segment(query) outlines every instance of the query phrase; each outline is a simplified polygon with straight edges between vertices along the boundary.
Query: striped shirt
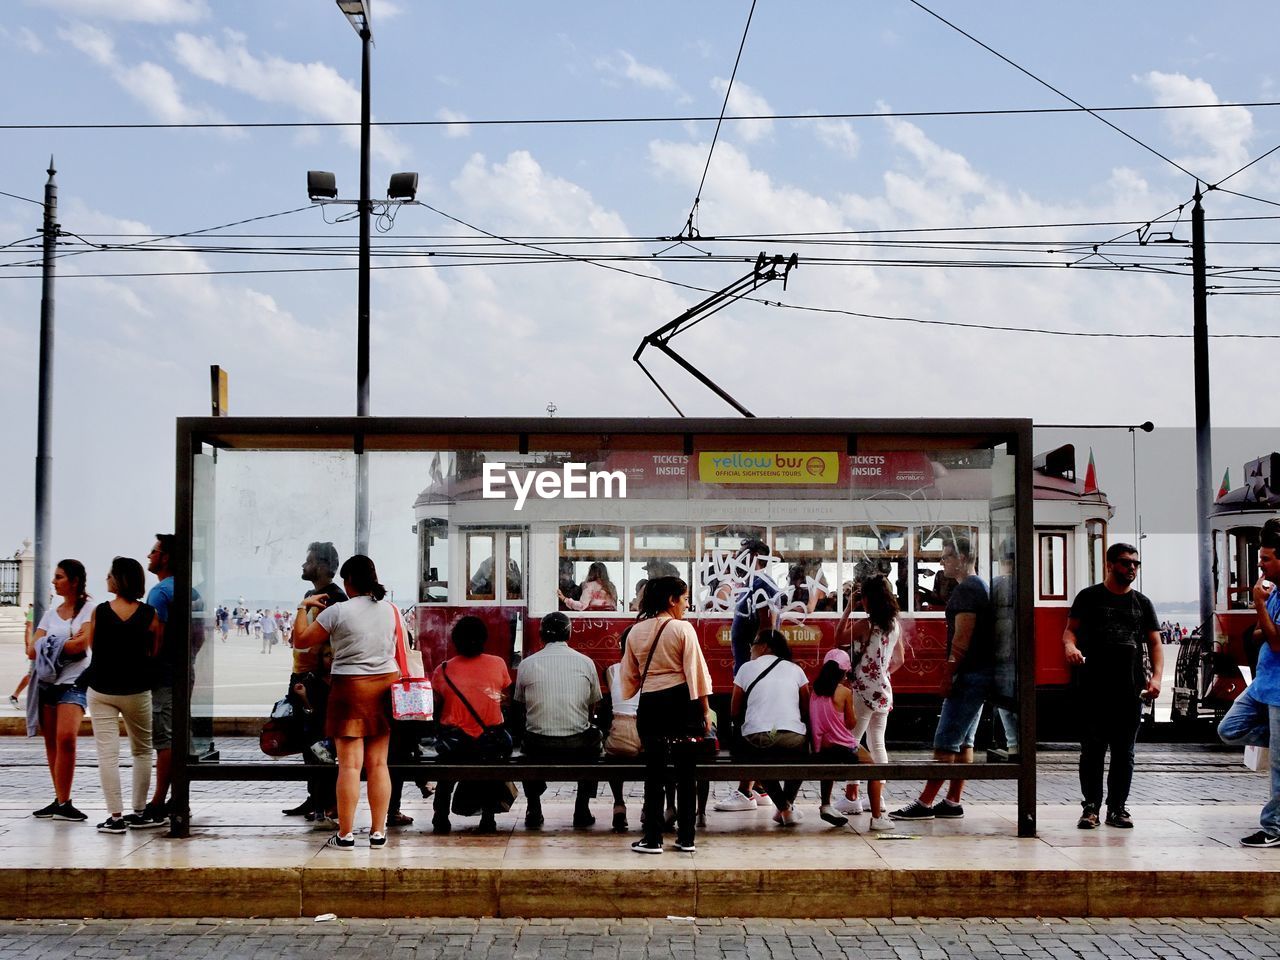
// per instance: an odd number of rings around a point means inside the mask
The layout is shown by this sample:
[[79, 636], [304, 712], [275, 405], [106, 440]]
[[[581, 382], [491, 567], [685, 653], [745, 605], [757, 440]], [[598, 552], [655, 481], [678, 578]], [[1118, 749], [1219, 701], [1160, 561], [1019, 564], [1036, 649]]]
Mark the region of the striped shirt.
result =
[[590, 710], [601, 698], [599, 677], [593, 661], [564, 642], [554, 642], [524, 659], [519, 666], [512, 699], [526, 706], [526, 731], [542, 736], [553, 737], [570, 736], [584, 732], [590, 725]]

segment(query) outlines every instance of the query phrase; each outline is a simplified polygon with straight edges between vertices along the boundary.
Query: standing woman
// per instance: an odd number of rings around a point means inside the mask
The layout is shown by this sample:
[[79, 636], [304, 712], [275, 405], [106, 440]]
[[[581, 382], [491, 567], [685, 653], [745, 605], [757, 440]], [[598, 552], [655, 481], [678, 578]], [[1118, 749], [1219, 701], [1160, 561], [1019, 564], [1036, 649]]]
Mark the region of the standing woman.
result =
[[[292, 633], [292, 646], [304, 649], [333, 640], [332, 684], [324, 733], [335, 741], [338, 758], [337, 802], [339, 827], [327, 845], [343, 849], [354, 847], [354, 818], [359, 796], [361, 769], [365, 770], [371, 818], [370, 847], [384, 847], [391, 783], [387, 764], [391, 715], [390, 688], [399, 675], [395, 660], [395, 642], [398, 614], [393, 604], [384, 601], [386, 590], [378, 581], [375, 565], [368, 556], [352, 555], [339, 570], [349, 600], [329, 606], [326, 592], [308, 596], [298, 608]], [[308, 623], [308, 608], [321, 610], [313, 623]]]
[[[115, 557], [106, 579], [106, 589], [116, 597], [95, 607], [87, 632], [87, 646], [93, 650], [92, 660], [80, 681], [88, 688], [87, 701], [95, 739], [100, 778], [109, 817], [97, 825], [98, 832], [121, 834], [129, 828], [156, 827], [152, 819], [144, 815], [151, 779], [153, 659], [161, 647], [163, 626], [154, 608], [140, 601], [145, 591], [145, 576], [141, 564], [132, 558]], [[129, 738], [132, 757], [132, 812], [124, 817], [119, 772], [119, 722], [122, 717]]]
[[87, 602], [85, 568], [78, 560], [66, 559], [58, 562], [51, 584], [61, 603], [45, 612], [33, 635], [28, 630], [26, 656], [36, 662], [37, 681], [29, 697], [28, 714], [37, 711], [38, 726], [44, 740], [47, 760], [55, 791], [55, 801], [33, 813], [34, 817], [83, 822], [88, 817], [72, 805], [71, 796], [79, 728], [86, 709], [86, 693], [77, 683], [89, 663], [87, 625], [94, 612]]
[[692, 766], [693, 750], [672, 748], [671, 741], [711, 734], [713, 718], [708, 702], [713, 684], [693, 626], [683, 619], [688, 607], [688, 585], [676, 576], [651, 578], [645, 589], [638, 621], [630, 630], [622, 660], [622, 698], [640, 695], [636, 721], [646, 763], [643, 837], [631, 845], [636, 853], [661, 854], [665, 789], [670, 762], [674, 759], [677, 790], [677, 849], [686, 853], [695, 851], [695, 790]]
[[[849, 642], [853, 651], [863, 651], [853, 670], [851, 686], [856, 698], [857, 725], [854, 730], [854, 739], [859, 742], [866, 733], [866, 745], [873, 763], [881, 764], [889, 762], [884, 740], [888, 717], [893, 705], [891, 675], [903, 662], [903, 652], [900, 640], [899, 609], [894, 591], [885, 575], [878, 574], [865, 580], [854, 594], [854, 601], [868, 617], [849, 624], [847, 607], [837, 629], [837, 642]], [[872, 781], [869, 789], [873, 822], [882, 817], [882, 781]]]

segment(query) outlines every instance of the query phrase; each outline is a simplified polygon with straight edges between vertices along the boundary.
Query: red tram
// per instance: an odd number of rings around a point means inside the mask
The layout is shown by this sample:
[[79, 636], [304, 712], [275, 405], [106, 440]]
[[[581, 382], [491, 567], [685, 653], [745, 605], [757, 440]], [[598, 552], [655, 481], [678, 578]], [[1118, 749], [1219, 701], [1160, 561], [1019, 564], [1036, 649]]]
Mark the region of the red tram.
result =
[[[509, 638], [512, 655], [537, 650], [537, 624], [545, 613], [562, 608], [598, 564], [616, 589], [617, 605], [597, 602], [594, 609], [565, 611], [574, 621], [574, 645], [603, 667], [619, 659], [618, 637], [636, 616], [630, 609], [638, 583], [649, 576], [676, 573], [692, 586], [689, 619], [697, 630], [718, 691], [728, 692], [732, 678], [730, 631], [733, 597], [723, 585], [744, 568], [739, 545], [747, 538], [763, 540], [772, 550], [768, 572], [781, 589], [775, 615], [800, 664], [812, 673], [833, 641], [845, 598], [840, 587], [870, 572], [883, 572], [896, 587], [908, 657], [893, 679], [896, 694], [935, 695], [946, 651], [940, 558], [944, 541], [961, 534], [975, 543], [980, 576], [999, 577], [1010, 533], [994, 520], [988, 472], [948, 462], [946, 453], [890, 452], [870, 456], [832, 455], [829, 493], [808, 492], [799, 500], [785, 490], [699, 482], [696, 497], [689, 493], [699, 466], [695, 457], [618, 450], [591, 467], [606, 475], [626, 474], [630, 495], [626, 499], [545, 497], [533, 486], [532, 474], [565, 468], [556, 458], [532, 455], [505, 467], [528, 494], [519, 512], [485, 497], [484, 484], [504, 479], [485, 469], [483, 454], [463, 454], [437, 471], [414, 505], [419, 548], [419, 593], [413, 614], [428, 670], [445, 656], [449, 624], [465, 613], [486, 619], [492, 635]], [[1036, 679], [1041, 690], [1062, 689], [1068, 678], [1061, 641], [1070, 600], [1081, 587], [1101, 581], [1111, 507], [1102, 491], [1088, 491], [1076, 472], [1074, 447], [1064, 446], [1034, 460]]]

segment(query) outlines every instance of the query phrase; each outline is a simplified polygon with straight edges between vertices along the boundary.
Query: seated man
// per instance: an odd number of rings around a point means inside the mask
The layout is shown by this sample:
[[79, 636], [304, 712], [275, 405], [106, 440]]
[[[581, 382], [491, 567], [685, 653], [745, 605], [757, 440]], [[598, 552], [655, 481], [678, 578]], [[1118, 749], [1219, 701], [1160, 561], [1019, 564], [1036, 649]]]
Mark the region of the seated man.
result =
[[[519, 666], [512, 699], [525, 709], [525, 735], [521, 753], [526, 757], [551, 761], [593, 761], [599, 757], [601, 739], [599, 730], [591, 724], [591, 709], [601, 698], [600, 682], [593, 660], [567, 646], [572, 623], [564, 613], [552, 612], [541, 620], [540, 631], [543, 648], [525, 658]], [[597, 781], [579, 781], [573, 824], [575, 828], [586, 829], [595, 823], [588, 804], [596, 793]], [[532, 830], [541, 827], [544, 821], [540, 799], [546, 788], [546, 781], [525, 781], [524, 788], [528, 803], [525, 824]]]

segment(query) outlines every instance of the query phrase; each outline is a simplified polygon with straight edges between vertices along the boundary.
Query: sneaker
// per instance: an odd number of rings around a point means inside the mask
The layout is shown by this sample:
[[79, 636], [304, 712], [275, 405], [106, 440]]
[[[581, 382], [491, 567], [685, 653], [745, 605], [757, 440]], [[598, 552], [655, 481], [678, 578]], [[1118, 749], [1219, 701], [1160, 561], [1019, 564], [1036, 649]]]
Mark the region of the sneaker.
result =
[[766, 792], [758, 788], [754, 788], [751, 795], [759, 807], [765, 804], [771, 804], [772, 801]]
[[372, 848], [381, 848], [385, 846], [387, 841], [385, 834], [376, 832], [369, 835], [369, 846]]
[[844, 826], [848, 824], [848, 818], [840, 814], [829, 804], [822, 804], [819, 811], [821, 819], [834, 826]]
[[837, 812], [846, 815], [857, 815], [864, 812], [863, 799], [861, 796], [852, 799], [841, 796], [832, 805]]
[[1077, 823], [1077, 829], [1096, 829], [1100, 824], [1100, 820], [1097, 807], [1091, 804], [1085, 804], [1080, 818]]
[[313, 824], [312, 830], [336, 830], [338, 826], [337, 815], [332, 813], [317, 812], [310, 822]]
[[715, 802], [714, 809], [719, 812], [743, 812], [757, 809], [757, 800], [752, 796], [748, 796], [735, 789], [729, 796]]
[[934, 818], [936, 807], [927, 806], [917, 800], [904, 807], [890, 812], [888, 816], [894, 820], [912, 821], [919, 820], [929, 820]]
[[696, 846], [694, 842], [684, 843], [678, 841], [673, 844], [674, 849], [680, 852], [692, 853], [696, 852]]
[[650, 843], [642, 839], [633, 842], [630, 846], [632, 851], [641, 854], [663, 854], [663, 849], [662, 842]]
[[169, 819], [164, 804], [155, 805], [150, 803], [145, 806], [140, 818], [141, 822], [131, 822], [130, 827], [137, 829], [157, 828], [167, 826]]
[[572, 824], [573, 829], [582, 830], [590, 829], [596, 822], [595, 817], [588, 811], [576, 811], [573, 817]]
[[699, 830], [705, 830], [708, 826], [708, 819], [706, 813], [698, 813], [696, 816], [696, 828]]
[[115, 834], [122, 834], [128, 831], [128, 824], [124, 817], [109, 817], [104, 821], [96, 825], [97, 832]]
[[354, 834], [349, 835], [345, 838], [339, 834], [335, 833], [326, 841], [326, 846], [341, 849], [347, 849], [354, 848], [355, 844]]
[[56, 799], [46, 806], [32, 812], [32, 817], [43, 819], [52, 819], [62, 805]]
[[1280, 848], [1280, 836], [1268, 834], [1261, 830], [1249, 836], [1244, 838], [1240, 842], [1242, 846], [1263, 848], [1266, 847], [1275, 847]]
[[53, 815], [54, 820], [73, 822], [82, 822], [88, 819], [87, 815], [75, 807], [70, 800], [58, 806], [60, 807]]
[[963, 805], [957, 803], [953, 803], [944, 799], [933, 806], [932, 811], [935, 818], [940, 819], [959, 819], [964, 817]]
[[873, 817], [870, 823], [870, 830], [875, 831], [892, 831], [896, 829], [895, 823], [887, 816]]
[[793, 827], [799, 824], [803, 820], [804, 816], [802, 812], [794, 807], [784, 810], [780, 810], [774, 817], [775, 821], [784, 827]]
[[1130, 813], [1124, 808], [1108, 810], [1105, 821], [1108, 826], [1129, 829], [1133, 828], [1133, 822]]

